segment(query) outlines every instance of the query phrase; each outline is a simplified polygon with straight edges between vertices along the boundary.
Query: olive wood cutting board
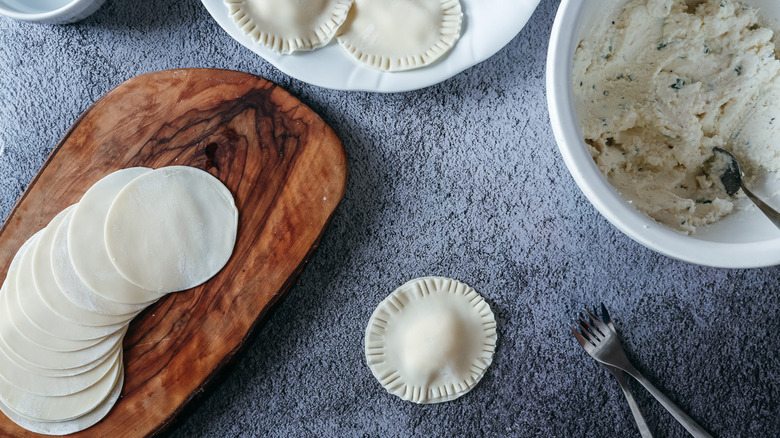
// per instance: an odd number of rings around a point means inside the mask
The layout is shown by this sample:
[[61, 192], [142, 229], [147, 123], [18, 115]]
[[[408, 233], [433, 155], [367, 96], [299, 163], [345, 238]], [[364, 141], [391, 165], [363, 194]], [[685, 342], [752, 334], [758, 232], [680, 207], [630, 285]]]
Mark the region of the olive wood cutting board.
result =
[[[135, 166], [156, 167], [185, 164], [205, 170], [221, 180], [233, 194], [240, 214], [235, 249], [227, 265], [214, 277], [197, 288], [168, 295], [133, 320], [124, 341], [125, 381], [120, 400], [102, 422], [74, 436], [133, 437], [154, 435], [163, 430], [236, 354], [271, 306], [290, 289], [322, 237], [345, 191], [348, 164], [341, 142], [332, 129], [308, 107], [276, 85], [250, 74], [212, 69], [186, 69], [154, 72], [129, 79], [105, 95], [82, 114], [51, 154], [0, 228], [0, 278], [4, 279], [12, 257], [25, 240], [43, 227], [62, 209], [76, 202], [91, 185], [114, 170]], [[20, 428], [0, 413], [0, 436], [38, 436]]]

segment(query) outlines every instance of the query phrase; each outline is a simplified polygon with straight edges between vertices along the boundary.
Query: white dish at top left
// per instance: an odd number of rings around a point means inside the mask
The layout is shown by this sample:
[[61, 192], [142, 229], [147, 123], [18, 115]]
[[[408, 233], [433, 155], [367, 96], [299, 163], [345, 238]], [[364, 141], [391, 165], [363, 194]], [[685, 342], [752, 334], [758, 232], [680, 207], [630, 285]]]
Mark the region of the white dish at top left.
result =
[[17, 20], [33, 22], [43, 24], [64, 24], [76, 22], [88, 17], [101, 7], [105, 0], [0, 0], [0, 14], [4, 15]]

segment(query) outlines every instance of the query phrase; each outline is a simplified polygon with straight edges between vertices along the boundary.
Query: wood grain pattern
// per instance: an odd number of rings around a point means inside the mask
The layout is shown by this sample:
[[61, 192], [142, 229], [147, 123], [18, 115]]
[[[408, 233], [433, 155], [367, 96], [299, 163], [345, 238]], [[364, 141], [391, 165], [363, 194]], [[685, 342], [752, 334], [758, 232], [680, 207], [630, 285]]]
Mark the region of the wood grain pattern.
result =
[[[204, 169], [221, 180], [233, 192], [240, 215], [235, 251], [223, 270], [202, 286], [165, 297], [133, 321], [124, 342], [126, 375], [122, 398], [103, 421], [76, 436], [151, 436], [162, 430], [236, 353], [265, 313], [293, 284], [321, 237], [345, 191], [348, 164], [340, 140], [318, 115], [278, 86], [249, 74], [212, 69], [185, 69], [149, 73], [123, 83], [96, 102], [75, 122], [17, 203], [0, 230], [0, 278], [5, 278], [9, 263], [21, 244], [64, 208], [78, 201], [87, 189], [106, 174], [132, 165], [156, 168], [169, 165], [187, 165]], [[0, 436], [38, 436], [22, 429], [0, 414]]]

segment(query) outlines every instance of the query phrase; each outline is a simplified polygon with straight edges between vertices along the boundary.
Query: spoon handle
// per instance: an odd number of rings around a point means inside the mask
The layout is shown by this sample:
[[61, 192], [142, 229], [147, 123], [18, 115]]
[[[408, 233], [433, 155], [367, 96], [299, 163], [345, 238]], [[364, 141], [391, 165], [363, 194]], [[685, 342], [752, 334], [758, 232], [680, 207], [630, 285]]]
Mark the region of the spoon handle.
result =
[[768, 205], [760, 199], [753, 193], [752, 193], [743, 183], [741, 187], [745, 193], [751, 200], [773, 223], [776, 227], [780, 228], [780, 213], [776, 210]]

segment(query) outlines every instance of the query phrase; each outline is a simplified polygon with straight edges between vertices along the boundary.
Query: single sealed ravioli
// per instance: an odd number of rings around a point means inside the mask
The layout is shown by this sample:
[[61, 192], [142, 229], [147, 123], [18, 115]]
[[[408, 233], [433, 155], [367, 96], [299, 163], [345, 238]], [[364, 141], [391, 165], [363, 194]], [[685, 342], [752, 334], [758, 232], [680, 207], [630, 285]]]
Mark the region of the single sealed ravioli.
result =
[[365, 337], [365, 351], [368, 364], [373, 374], [387, 391], [404, 399], [419, 403], [436, 403], [457, 399], [475, 386], [491, 363], [497, 337], [495, 318], [489, 306], [473, 288], [455, 280], [439, 277], [424, 277], [407, 282], [381, 302], [370, 318]]
[[298, 51], [309, 51], [324, 46], [332, 39], [336, 31], [345, 20], [354, 0], [224, 0], [230, 16], [242, 30], [257, 43], [280, 54], [288, 54]]
[[350, 11], [346, 21], [336, 35], [337, 41], [358, 61], [372, 67], [387, 71], [404, 71], [429, 65], [449, 51], [460, 37], [462, 16], [461, 6], [459, 0], [355, 0], [355, 4]]

